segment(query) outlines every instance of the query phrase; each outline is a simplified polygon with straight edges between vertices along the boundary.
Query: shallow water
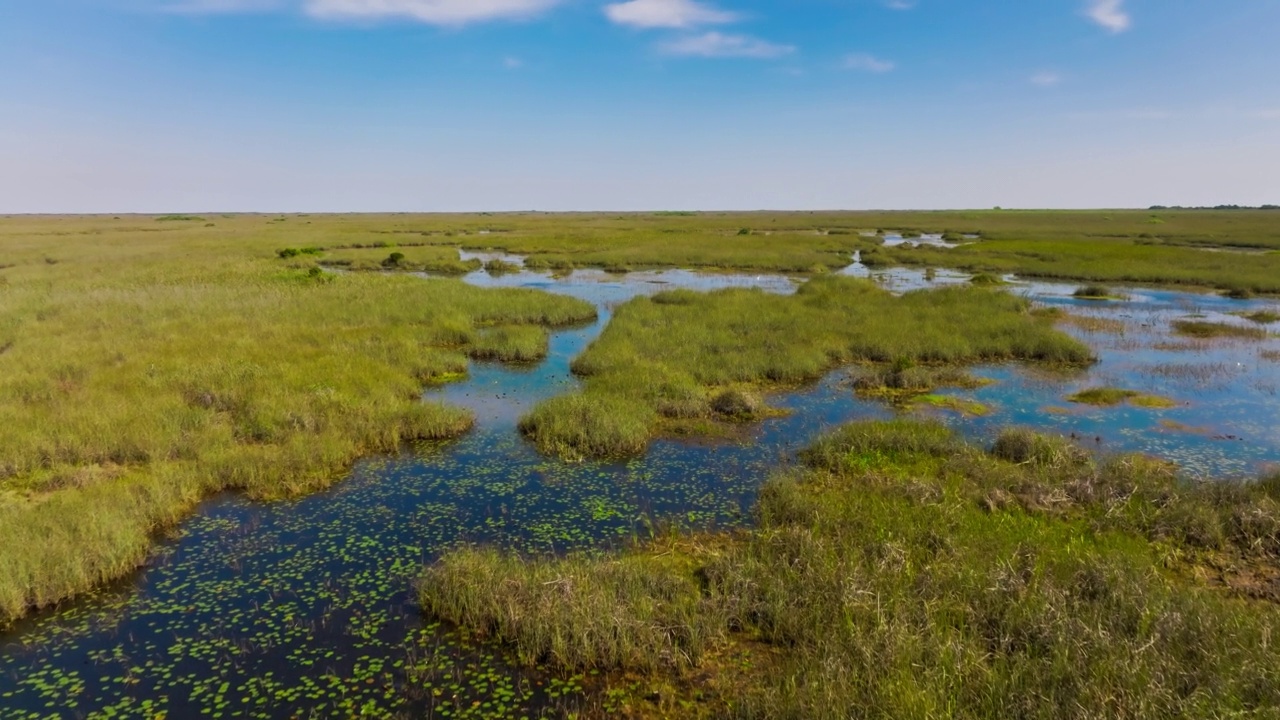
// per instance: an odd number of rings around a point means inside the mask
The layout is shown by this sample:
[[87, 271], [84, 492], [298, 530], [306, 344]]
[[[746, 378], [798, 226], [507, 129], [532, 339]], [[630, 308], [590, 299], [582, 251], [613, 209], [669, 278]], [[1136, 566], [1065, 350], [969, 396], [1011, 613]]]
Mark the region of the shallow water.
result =
[[[294, 501], [263, 505], [229, 494], [212, 499], [163, 543], [150, 564], [130, 579], [54, 612], [43, 613], [0, 638], [0, 717], [235, 717], [380, 716], [499, 717], [561, 713], [577, 704], [591, 678], [561, 678], [510, 668], [499, 651], [450, 628], [424, 624], [412, 595], [412, 581], [422, 565], [458, 543], [482, 543], [535, 552], [596, 548], [655, 532], [655, 522], [702, 529], [743, 526], [761, 480], [824, 430], [852, 419], [893, 414], [882, 405], [854, 398], [837, 370], [809, 388], [777, 395], [770, 402], [794, 413], [748, 428], [737, 441], [656, 442], [643, 457], [624, 463], [565, 464], [539, 456], [516, 432], [517, 418], [535, 402], [573, 387], [568, 365], [607, 324], [613, 307], [637, 295], [673, 288], [759, 287], [779, 294], [793, 292], [798, 281], [776, 275], [705, 275], [677, 270], [612, 276], [599, 271], [578, 271], [565, 278], [526, 272], [494, 278], [482, 272], [467, 278], [480, 285], [533, 287], [583, 297], [602, 309], [597, 323], [553, 334], [549, 359], [533, 368], [476, 363], [467, 381], [428, 392], [429, 397], [475, 409], [478, 428], [457, 442], [424, 445], [399, 456], [364, 460], [334, 489]], [[1121, 334], [1064, 326], [1096, 347], [1101, 362], [1090, 370], [1065, 378], [1014, 365], [976, 369], [999, 383], [979, 390], [952, 393], [990, 405], [993, 413], [980, 419], [940, 411], [946, 421], [981, 439], [1011, 422], [1076, 434], [1104, 450], [1136, 450], [1174, 458], [1195, 474], [1243, 476], [1280, 459], [1280, 362], [1263, 359], [1261, 349], [1280, 350], [1276, 341], [1192, 343], [1169, 349], [1169, 321], [1193, 315], [1245, 323], [1227, 314], [1266, 305], [1164, 291], [1133, 290], [1127, 302], [1099, 303], [1072, 299], [1073, 286], [1018, 284], [1010, 288], [1077, 314], [1122, 322]], [[1162, 394], [1187, 405], [1165, 410], [1074, 407], [1063, 398], [1078, 389], [1105, 384]], [[932, 283], [914, 270], [874, 274], [895, 292], [968, 279], [960, 273], [943, 273]], [[857, 264], [847, 274], [869, 274]]]

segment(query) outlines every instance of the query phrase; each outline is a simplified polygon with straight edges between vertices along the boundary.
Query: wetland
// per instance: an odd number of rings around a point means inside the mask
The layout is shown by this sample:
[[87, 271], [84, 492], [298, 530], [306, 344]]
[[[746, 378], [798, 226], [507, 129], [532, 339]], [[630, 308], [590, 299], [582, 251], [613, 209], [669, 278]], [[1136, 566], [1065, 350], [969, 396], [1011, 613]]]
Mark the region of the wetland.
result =
[[[1280, 341], [1263, 321], [1278, 311], [1266, 282], [1248, 283], [1257, 298], [1225, 297], [1258, 258], [1230, 252], [1179, 265], [1211, 245], [1280, 248], [1280, 229], [1262, 217], [1169, 212], [1161, 243], [1143, 237], [1150, 213], [1100, 214], [735, 215], [46, 218], [4, 221], [0, 296], [5, 442], [0, 567], [8, 629], [0, 639], [0, 717], [498, 717], [638, 715], [818, 717], [861, 706], [874, 714], [1187, 716], [1276, 710], [1277, 665], [1261, 642], [1276, 627]], [[972, 259], [1007, 235], [1053, 233], [1043, 252], [1096, 248], [1159, 256], [1167, 275], [1082, 271], [1046, 279], [1039, 265]], [[975, 287], [974, 273], [995, 273], [1001, 285]], [[1113, 234], [1064, 236], [1066, 225]]]

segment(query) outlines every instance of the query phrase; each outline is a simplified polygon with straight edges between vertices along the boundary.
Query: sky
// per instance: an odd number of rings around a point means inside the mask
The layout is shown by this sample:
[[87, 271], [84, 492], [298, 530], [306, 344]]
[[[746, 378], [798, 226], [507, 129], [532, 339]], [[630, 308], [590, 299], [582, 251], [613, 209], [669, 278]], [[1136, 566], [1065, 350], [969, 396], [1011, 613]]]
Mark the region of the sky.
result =
[[0, 0], [0, 213], [260, 211], [264, 212], [1052, 208], [1280, 203], [1280, 0]]

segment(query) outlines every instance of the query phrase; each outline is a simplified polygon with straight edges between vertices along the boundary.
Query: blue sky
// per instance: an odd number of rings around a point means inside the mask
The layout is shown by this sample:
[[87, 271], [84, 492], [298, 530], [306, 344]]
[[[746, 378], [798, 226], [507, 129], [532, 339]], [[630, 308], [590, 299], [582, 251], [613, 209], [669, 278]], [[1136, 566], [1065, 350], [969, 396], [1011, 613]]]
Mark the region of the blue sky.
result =
[[1280, 203], [1280, 0], [479, 0], [0, 0], [0, 212], [361, 211], [928, 208], [991, 207], [1124, 207], [1157, 204]]

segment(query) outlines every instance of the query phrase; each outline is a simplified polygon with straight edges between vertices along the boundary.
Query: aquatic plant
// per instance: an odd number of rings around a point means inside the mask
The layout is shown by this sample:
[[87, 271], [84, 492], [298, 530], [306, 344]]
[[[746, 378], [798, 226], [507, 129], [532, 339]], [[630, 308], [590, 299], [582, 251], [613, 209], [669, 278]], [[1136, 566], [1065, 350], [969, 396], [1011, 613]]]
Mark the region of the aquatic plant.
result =
[[1178, 320], [1173, 322], [1173, 328], [1176, 333], [1190, 337], [1204, 339], [1217, 339], [1222, 338], [1260, 340], [1267, 338], [1267, 333], [1264, 329], [1245, 327], [1218, 322], [1193, 320]]
[[1105, 407], [1128, 403], [1141, 407], [1156, 408], [1176, 407], [1176, 403], [1169, 399], [1125, 389], [1106, 387], [1097, 387], [1080, 391], [1071, 395], [1067, 398], [1070, 402]]
[[1109, 288], [1105, 286], [1093, 284], [1083, 286], [1074, 291], [1073, 296], [1080, 299], [1099, 300], [1103, 300], [1124, 299], [1123, 296], [1117, 294]]

